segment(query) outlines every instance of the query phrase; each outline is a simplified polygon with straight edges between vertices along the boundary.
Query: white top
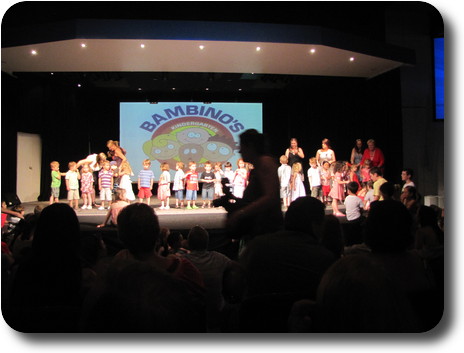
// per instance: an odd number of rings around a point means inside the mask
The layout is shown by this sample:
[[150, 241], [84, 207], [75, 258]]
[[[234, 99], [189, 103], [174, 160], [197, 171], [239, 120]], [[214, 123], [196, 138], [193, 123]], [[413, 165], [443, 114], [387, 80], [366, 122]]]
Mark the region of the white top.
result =
[[310, 167], [307, 172], [308, 176], [309, 183], [311, 188], [319, 186], [321, 186], [321, 176], [320, 169], [316, 167], [317, 168]]
[[409, 186], [411, 187], [415, 187], [415, 186], [414, 182], [410, 181], [409, 183], [405, 183], [402, 188], [402, 191], [404, 191], [405, 187]]
[[364, 206], [363, 202], [359, 197], [352, 195], [348, 195], [344, 201], [346, 209], [346, 217], [348, 221], [351, 221], [357, 219], [362, 216], [361, 215], [361, 210], [362, 210]]
[[280, 187], [288, 187], [290, 181], [291, 173], [291, 168], [290, 166], [286, 164], [282, 164], [278, 169], [278, 175], [280, 183]]

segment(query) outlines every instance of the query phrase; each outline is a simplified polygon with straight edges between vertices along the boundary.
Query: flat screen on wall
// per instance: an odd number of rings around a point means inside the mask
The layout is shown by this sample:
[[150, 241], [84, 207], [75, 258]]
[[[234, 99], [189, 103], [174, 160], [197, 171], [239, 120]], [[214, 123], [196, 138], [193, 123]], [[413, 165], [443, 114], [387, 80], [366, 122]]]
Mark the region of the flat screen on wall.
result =
[[434, 38], [434, 70], [435, 92], [435, 118], [438, 120], [444, 120], [444, 38], [442, 37], [440, 38]]
[[246, 130], [252, 128], [262, 132], [262, 103], [204, 103], [182, 102], [161, 102], [157, 103], [141, 102], [120, 102], [120, 144], [127, 151], [126, 156], [135, 174], [142, 169], [143, 161], [147, 159], [151, 160], [151, 168], [157, 177], [160, 173], [160, 164], [164, 162], [169, 164], [171, 174], [174, 175], [177, 162], [183, 162], [187, 171], [189, 161], [197, 162], [197, 171], [202, 171], [205, 162], [231, 162], [234, 170], [239, 157], [239, 135]]

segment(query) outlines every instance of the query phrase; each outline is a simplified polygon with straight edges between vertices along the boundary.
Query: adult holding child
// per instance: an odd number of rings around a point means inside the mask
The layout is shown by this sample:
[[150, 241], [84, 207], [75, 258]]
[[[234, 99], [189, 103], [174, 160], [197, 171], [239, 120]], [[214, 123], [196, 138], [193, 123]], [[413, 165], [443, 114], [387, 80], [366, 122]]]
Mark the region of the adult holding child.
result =
[[287, 164], [291, 167], [293, 164], [297, 162], [302, 163], [305, 155], [304, 154], [303, 149], [298, 146], [298, 142], [296, 138], [291, 138], [290, 142], [290, 146], [286, 149], [285, 154], [288, 160]]
[[323, 162], [327, 161], [331, 164], [336, 161], [336, 158], [335, 153], [331, 148], [331, 143], [329, 139], [325, 137], [322, 141], [321, 145], [321, 149], [317, 150], [316, 155], [316, 159], [318, 166], [322, 166]]

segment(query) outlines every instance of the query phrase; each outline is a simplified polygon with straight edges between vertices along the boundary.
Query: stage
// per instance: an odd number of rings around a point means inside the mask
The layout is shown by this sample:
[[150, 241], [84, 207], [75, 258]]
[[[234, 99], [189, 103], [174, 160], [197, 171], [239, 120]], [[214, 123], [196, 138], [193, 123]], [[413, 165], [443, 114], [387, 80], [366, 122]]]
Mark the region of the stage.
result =
[[[161, 203], [156, 198], [152, 197], [150, 205], [154, 210], [159, 219], [160, 227], [168, 228], [171, 231], [180, 231], [186, 239], [189, 229], [196, 225], [200, 225], [209, 231], [210, 236], [209, 247], [210, 250], [216, 250], [227, 254], [233, 258], [235, 245], [231, 243], [231, 239], [225, 228], [225, 222], [228, 214], [223, 207], [201, 208], [202, 202], [200, 197], [196, 203], [199, 208], [190, 210], [183, 208], [178, 209], [172, 206], [176, 204], [171, 202], [171, 208], [167, 210], [159, 209]], [[114, 227], [109, 227], [97, 228], [97, 225], [103, 223], [109, 210], [99, 210], [95, 208], [90, 210], [79, 208], [76, 212], [81, 228], [82, 235], [97, 235], [102, 237], [106, 244], [110, 253], [116, 253], [122, 246], [117, 235], [117, 229]], [[49, 205], [49, 201], [25, 202], [21, 204], [25, 209], [25, 214], [34, 212], [35, 207], [39, 206], [43, 208]], [[326, 206], [326, 214], [332, 214], [332, 206]], [[338, 217], [341, 223], [346, 222], [346, 217]], [[67, 199], [61, 199], [59, 203], [68, 203]], [[338, 205], [341, 211], [345, 210], [344, 205]], [[80, 200], [79, 207], [82, 207], [82, 200]], [[284, 214], [286, 210], [281, 210]]]

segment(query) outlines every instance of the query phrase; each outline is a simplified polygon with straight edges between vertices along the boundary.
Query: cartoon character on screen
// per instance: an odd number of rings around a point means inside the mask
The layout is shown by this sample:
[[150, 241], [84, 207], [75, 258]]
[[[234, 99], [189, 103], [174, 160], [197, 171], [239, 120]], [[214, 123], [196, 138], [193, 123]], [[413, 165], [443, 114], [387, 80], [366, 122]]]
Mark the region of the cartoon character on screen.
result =
[[234, 155], [234, 151], [240, 149], [232, 138], [228, 138], [225, 136], [216, 135], [209, 138], [207, 142], [202, 145], [204, 150], [203, 157], [212, 162], [225, 162]]
[[184, 144], [193, 144], [200, 145], [206, 142], [210, 138], [210, 134], [204, 129], [199, 127], [189, 127], [183, 129], [180, 131], [176, 132], [176, 138], [179, 143]]
[[181, 144], [178, 142], [175, 134], [161, 134], [150, 140], [145, 142], [142, 147], [143, 151], [147, 157], [151, 160], [157, 160], [161, 162], [166, 162], [178, 156]]

